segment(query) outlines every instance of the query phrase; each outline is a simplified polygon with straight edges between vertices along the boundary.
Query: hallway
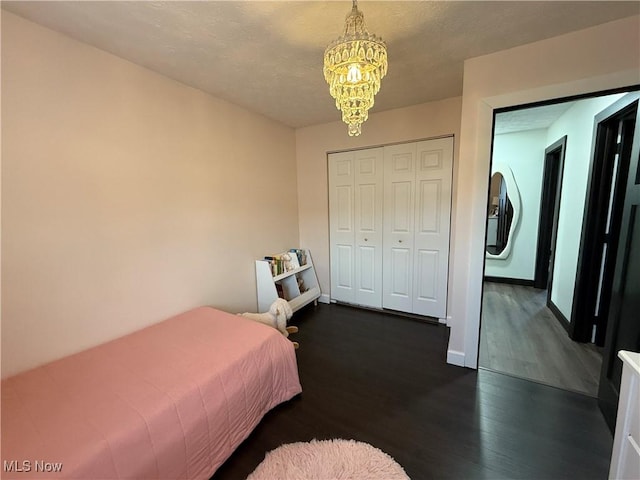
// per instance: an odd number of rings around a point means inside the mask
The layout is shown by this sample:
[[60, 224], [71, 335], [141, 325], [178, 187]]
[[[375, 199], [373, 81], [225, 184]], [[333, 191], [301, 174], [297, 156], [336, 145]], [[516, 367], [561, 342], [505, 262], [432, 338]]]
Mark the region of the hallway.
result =
[[597, 348], [592, 344], [584, 344], [571, 341], [560, 323], [546, 306], [547, 291], [523, 286], [489, 282], [485, 282], [482, 310], [479, 362], [480, 367], [549, 385], [586, 394], [595, 397], [597, 393], [602, 357]]

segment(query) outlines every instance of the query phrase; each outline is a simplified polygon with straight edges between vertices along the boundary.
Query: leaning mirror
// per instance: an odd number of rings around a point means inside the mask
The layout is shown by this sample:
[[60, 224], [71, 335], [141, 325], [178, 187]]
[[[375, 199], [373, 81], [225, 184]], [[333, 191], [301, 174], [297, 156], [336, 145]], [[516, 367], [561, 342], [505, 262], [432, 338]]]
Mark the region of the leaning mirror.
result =
[[519, 192], [512, 171], [508, 166], [498, 164], [494, 166], [490, 184], [489, 197], [487, 213], [487, 229], [486, 258], [497, 259], [495, 260], [506, 259], [510, 255], [519, 218], [521, 209]]

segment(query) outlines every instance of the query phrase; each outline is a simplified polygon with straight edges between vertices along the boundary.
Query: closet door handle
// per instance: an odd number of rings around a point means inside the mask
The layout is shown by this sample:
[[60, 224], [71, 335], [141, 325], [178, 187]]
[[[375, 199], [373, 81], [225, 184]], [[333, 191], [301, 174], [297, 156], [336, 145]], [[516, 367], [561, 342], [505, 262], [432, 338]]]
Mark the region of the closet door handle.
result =
[[402, 240], [398, 240], [399, 243], [402, 243]]
[[369, 240], [366, 238], [364, 238], [364, 241], [366, 242]]

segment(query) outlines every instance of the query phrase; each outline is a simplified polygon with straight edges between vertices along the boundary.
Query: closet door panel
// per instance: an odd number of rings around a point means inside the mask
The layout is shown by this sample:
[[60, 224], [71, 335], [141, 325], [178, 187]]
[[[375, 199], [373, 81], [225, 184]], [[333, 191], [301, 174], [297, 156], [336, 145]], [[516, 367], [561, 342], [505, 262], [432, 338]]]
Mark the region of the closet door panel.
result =
[[453, 152], [453, 138], [444, 138], [418, 142], [417, 149], [415, 224], [415, 245], [416, 265], [414, 273], [415, 291], [413, 306], [413, 313], [444, 319], [446, 315], [451, 202], [451, 183]]
[[388, 272], [389, 290], [389, 297], [384, 307], [392, 309], [406, 311], [406, 306], [410, 305], [412, 296], [411, 276], [406, 273], [411, 271], [411, 261], [412, 257], [410, 249], [404, 248], [397, 248], [395, 247], [390, 249], [391, 260], [390, 265], [390, 271]]
[[413, 210], [412, 206], [413, 194], [413, 182], [403, 181], [390, 182], [390, 197], [392, 213], [390, 230], [392, 234], [399, 235], [410, 235], [413, 223]]
[[356, 169], [354, 183], [356, 192], [355, 197], [355, 246], [356, 250], [355, 267], [356, 272], [355, 276], [356, 288], [354, 302], [360, 305], [377, 308], [382, 308], [382, 231], [383, 213], [382, 209], [383, 195], [382, 191], [383, 161], [383, 148], [374, 148], [355, 152]]
[[358, 219], [359, 223], [358, 227], [358, 231], [363, 234], [373, 235], [378, 227], [376, 219], [376, 195], [378, 192], [375, 185], [371, 184], [366, 184], [364, 185], [357, 185], [357, 201]]
[[416, 149], [416, 143], [384, 147], [384, 212], [383, 265], [384, 274], [383, 285], [383, 307], [410, 313], [413, 308], [412, 304], [414, 276], [413, 271], [413, 258], [414, 228], [415, 216], [414, 212]]
[[349, 185], [336, 187], [336, 208], [337, 212], [336, 225], [336, 232], [345, 233], [349, 235], [353, 234], [353, 220], [352, 216], [353, 206], [353, 187]]
[[374, 295], [377, 289], [377, 281], [376, 276], [377, 272], [375, 267], [376, 257], [376, 253], [374, 248], [366, 247], [359, 247], [358, 252], [359, 259], [358, 264], [359, 268], [356, 277], [358, 280], [358, 304], [364, 304], [363, 297], [367, 295]]
[[425, 301], [429, 302], [437, 299], [438, 291], [438, 276], [439, 252], [430, 250], [421, 249], [416, 252], [417, 261], [415, 267], [417, 271], [416, 274], [419, 280], [416, 283], [416, 299], [420, 301]]
[[378, 308], [382, 306], [382, 192], [383, 158], [382, 148], [329, 154], [330, 226], [331, 281], [331, 298], [336, 301]]
[[353, 303], [355, 299], [355, 227], [354, 210], [355, 194], [354, 189], [355, 167], [355, 152], [343, 152], [329, 155], [329, 184], [330, 231], [331, 283], [331, 299], [338, 301]]
[[[358, 185], [357, 218], [358, 222], [357, 231], [357, 240], [356, 279], [358, 288], [356, 294], [356, 302], [360, 304], [368, 304], [366, 297], [380, 290], [376, 288], [376, 274], [380, 273], [376, 267], [376, 251], [378, 248], [375, 232], [378, 227], [376, 220], [376, 190], [375, 185]], [[378, 252], [380, 256], [382, 252]]]
[[336, 300], [345, 298], [344, 301], [349, 298], [353, 291], [354, 285], [354, 277], [352, 267], [354, 263], [354, 254], [352, 245], [338, 244], [335, 246], [336, 264], [335, 272], [336, 274], [335, 285], [337, 289], [335, 296]]
[[437, 234], [440, 232], [441, 210], [441, 203], [442, 181], [438, 180], [419, 180], [417, 189], [418, 193], [418, 200], [417, 205], [418, 211], [416, 212], [417, 222], [417, 226], [416, 231], [420, 234], [424, 235]]

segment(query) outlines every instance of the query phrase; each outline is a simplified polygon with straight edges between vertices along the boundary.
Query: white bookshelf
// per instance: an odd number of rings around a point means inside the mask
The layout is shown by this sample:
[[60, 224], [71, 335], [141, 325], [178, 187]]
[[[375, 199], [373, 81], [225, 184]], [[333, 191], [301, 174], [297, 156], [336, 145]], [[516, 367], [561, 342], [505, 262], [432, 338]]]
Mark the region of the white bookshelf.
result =
[[[281, 285], [282, 297], [288, 301], [294, 312], [311, 302], [316, 303], [321, 294], [313, 262], [309, 250], [305, 250], [306, 256], [306, 264], [283, 273], [274, 276], [268, 260], [256, 260], [256, 273], [258, 304], [258, 309], [260, 313], [268, 311], [273, 302], [278, 298], [278, 289], [276, 285]], [[298, 285], [298, 279], [302, 280], [303, 292]]]

